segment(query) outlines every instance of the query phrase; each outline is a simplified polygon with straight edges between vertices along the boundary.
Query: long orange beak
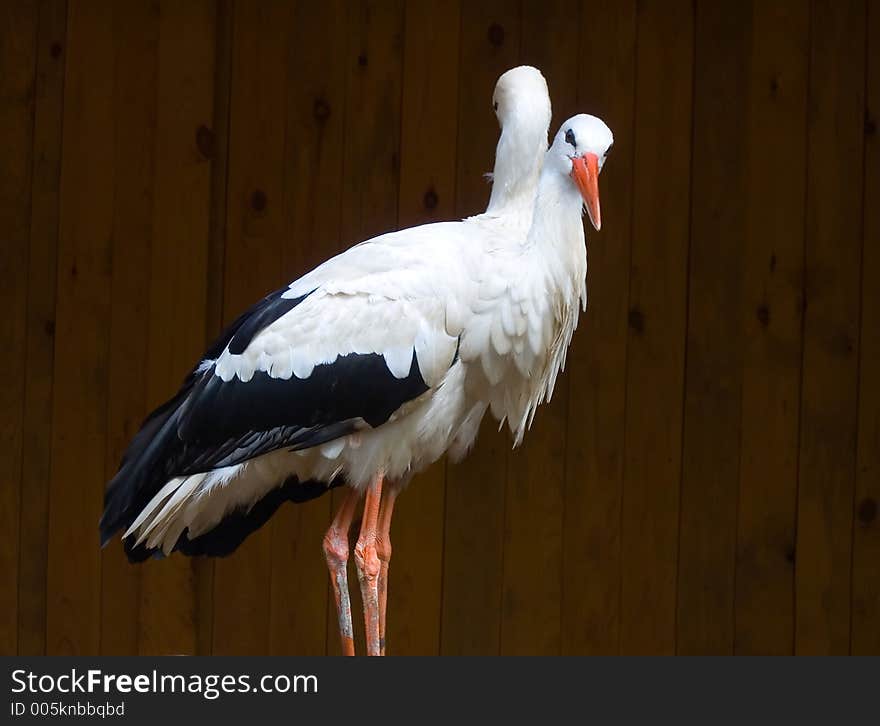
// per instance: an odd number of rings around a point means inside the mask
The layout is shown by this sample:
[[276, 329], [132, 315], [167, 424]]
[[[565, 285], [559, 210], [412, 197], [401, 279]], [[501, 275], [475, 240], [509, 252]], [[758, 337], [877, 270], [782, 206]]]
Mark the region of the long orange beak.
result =
[[597, 231], [601, 229], [601, 219], [598, 184], [599, 168], [597, 155], [589, 152], [580, 157], [572, 158], [572, 166], [571, 175], [581, 194], [591, 222]]

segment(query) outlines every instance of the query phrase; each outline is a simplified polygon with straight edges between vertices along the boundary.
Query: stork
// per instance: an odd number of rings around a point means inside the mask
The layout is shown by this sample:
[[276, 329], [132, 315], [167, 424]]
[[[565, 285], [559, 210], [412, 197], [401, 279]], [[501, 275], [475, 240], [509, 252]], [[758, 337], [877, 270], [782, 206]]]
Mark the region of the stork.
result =
[[[232, 324], [187, 377], [178, 394], [150, 415], [134, 438], [107, 492], [101, 526], [104, 543], [121, 528], [128, 556], [137, 562], [154, 553], [228, 554], [286, 500], [304, 501], [342, 484], [349, 488], [324, 540], [344, 652], [354, 654], [347, 578], [348, 534], [358, 499], [365, 494], [362, 528], [354, 553], [363, 597], [368, 654], [382, 654], [390, 545], [389, 532], [395, 497], [412, 476], [448, 452], [460, 456], [472, 442], [486, 406], [510, 425], [518, 444], [537, 405], [549, 396], [577, 317], [577, 302], [585, 299], [585, 256], [580, 216], [581, 194], [597, 229], [599, 217], [597, 177], [608, 146], [604, 124], [590, 117], [572, 119], [561, 143], [558, 136], [547, 157], [532, 215], [514, 200], [530, 196], [545, 141], [535, 142], [534, 164], [510, 161], [506, 152], [521, 154], [530, 147], [508, 125], [522, 108], [501, 77], [495, 98], [502, 127], [492, 199], [487, 214], [461, 222], [428, 225], [381, 236], [352, 248], [261, 301]], [[579, 232], [581, 265], [570, 243]], [[526, 128], [538, 125], [532, 104]]]

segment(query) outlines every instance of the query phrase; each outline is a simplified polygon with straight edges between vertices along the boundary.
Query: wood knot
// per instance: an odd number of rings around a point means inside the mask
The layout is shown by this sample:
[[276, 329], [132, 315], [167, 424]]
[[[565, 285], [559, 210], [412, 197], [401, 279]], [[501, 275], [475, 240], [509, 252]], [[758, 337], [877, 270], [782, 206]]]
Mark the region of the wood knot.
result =
[[214, 154], [214, 134], [211, 129], [204, 125], [200, 125], [196, 131], [196, 145], [202, 157], [209, 160], [213, 158]]
[[642, 333], [644, 329], [644, 315], [639, 308], [631, 308], [628, 314], [628, 324], [631, 329], [638, 333]]
[[430, 210], [434, 210], [437, 206], [439, 201], [438, 196], [436, 192], [432, 186], [425, 192], [423, 201], [426, 209]]
[[770, 319], [770, 312], [769, 307], [765, 304], [761, 304], [756, 310], [756, 316], [761, 326], [765, 328], [768, 327]]
[[775, 254], [776, 253], [772, 253], [770, 259], [769, 268], [771, 273], [774, 273], [776, 269], [777, 263], [777, 258]]
[[845, 331], [841, 331], [831, 337], [830, 344], [830, 349], [833, 354], [843, 357], [847, 357], [853, 354], [854, 348], [854, 343], [850, 336]]
[[331, 110], [330, 106], [324, 98], [318, 98], [314, 101], [313, 108], [313, 114], [316, 120], [323, 124], [325, 123], [330, 116]]
[[777, 96], [779, 88], [779, 83], [778, 78], [774, 76], [770, 81], [769, 88], [771, 97], [775, 98]]
[[495, 47], [500, 47], [504, 44], [505, 36], [504, 27], [497, 23], [492, 23], [489, 27], [487, 33], [488, 40], [491, 45]]
[[876, 518], [877, 512], [877, 503], [875, 499], [868, 497], [863, 499], [862, 499], [858, 506], [858, 517], [859, 521], [866, 525], [873, 523]]
[[789, 564], [794, 564], [796, 560], [796, 549], [794, 545], [789, 545], [791, 546], [786, 547], [785, 554], [785, 559]]
[[55, 332], [56, 325], [54, 320], [46, 320], [43, 325], [44, 333], [49, 337], [54, 336]]
[[250, 205], [253, 210], [257, 212], [262, 212], [266, 209], [267, 203], [267, 197], [265, 192], [259, 189], [252, 192], [250, 200]]
[[62, 44], [58, 41], [56, 41], [51, 44], [50, 49], [50, 54], [53, 59], [57, 59], [61, 57], [63, 49]]
[[368, 58], [366, 52], [361, 52], [357, 58], [357, 62], [360, 67], [366, 67], [368, 64]]
[[875, 119], [871, 116], [867, 110], [866, 111], [864, 128], [864, 132], [866, 136], [875, 136], [877, 129], [877, 125]]

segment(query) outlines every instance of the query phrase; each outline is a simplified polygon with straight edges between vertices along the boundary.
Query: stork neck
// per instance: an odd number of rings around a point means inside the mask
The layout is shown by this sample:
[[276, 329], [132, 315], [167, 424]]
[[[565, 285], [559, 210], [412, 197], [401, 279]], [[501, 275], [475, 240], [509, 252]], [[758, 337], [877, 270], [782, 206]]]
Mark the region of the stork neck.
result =
[[492, 214], [504, 214], [521, 208], [531, 210], [546, 148], [546, 129], [535, 128], [538, 124], [513, 120], [509, 126], [504, 128], [497, 144], [492, 189], [489, 203], [486, 212]]
[[554, 250], [570, 252], [580, 252], [583, 248], [584, 242], [583, 225], [581, 219], [582, 199], [575, 185], [557, 168], [549, 168], [545, 166], [541, 173], [536, 195], [533, 218], [526, 244], [537, 246], [547, 251]]

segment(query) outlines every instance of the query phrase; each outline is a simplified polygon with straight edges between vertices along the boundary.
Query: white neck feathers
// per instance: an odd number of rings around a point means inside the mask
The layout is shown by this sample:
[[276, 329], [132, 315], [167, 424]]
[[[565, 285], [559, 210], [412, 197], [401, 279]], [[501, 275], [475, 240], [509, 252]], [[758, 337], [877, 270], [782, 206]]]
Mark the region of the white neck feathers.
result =
[[546, 139], [546, 128], [540, 128], [541, 124], [525, 120], [513, 119], [503, 130], [497, 145], [492, 189], [489, 203], [486, 211], [490, 214], [502, 214], [514, 211], [511, 207], [529, 210], [533, 205], [540, 172], [547, 146]]

